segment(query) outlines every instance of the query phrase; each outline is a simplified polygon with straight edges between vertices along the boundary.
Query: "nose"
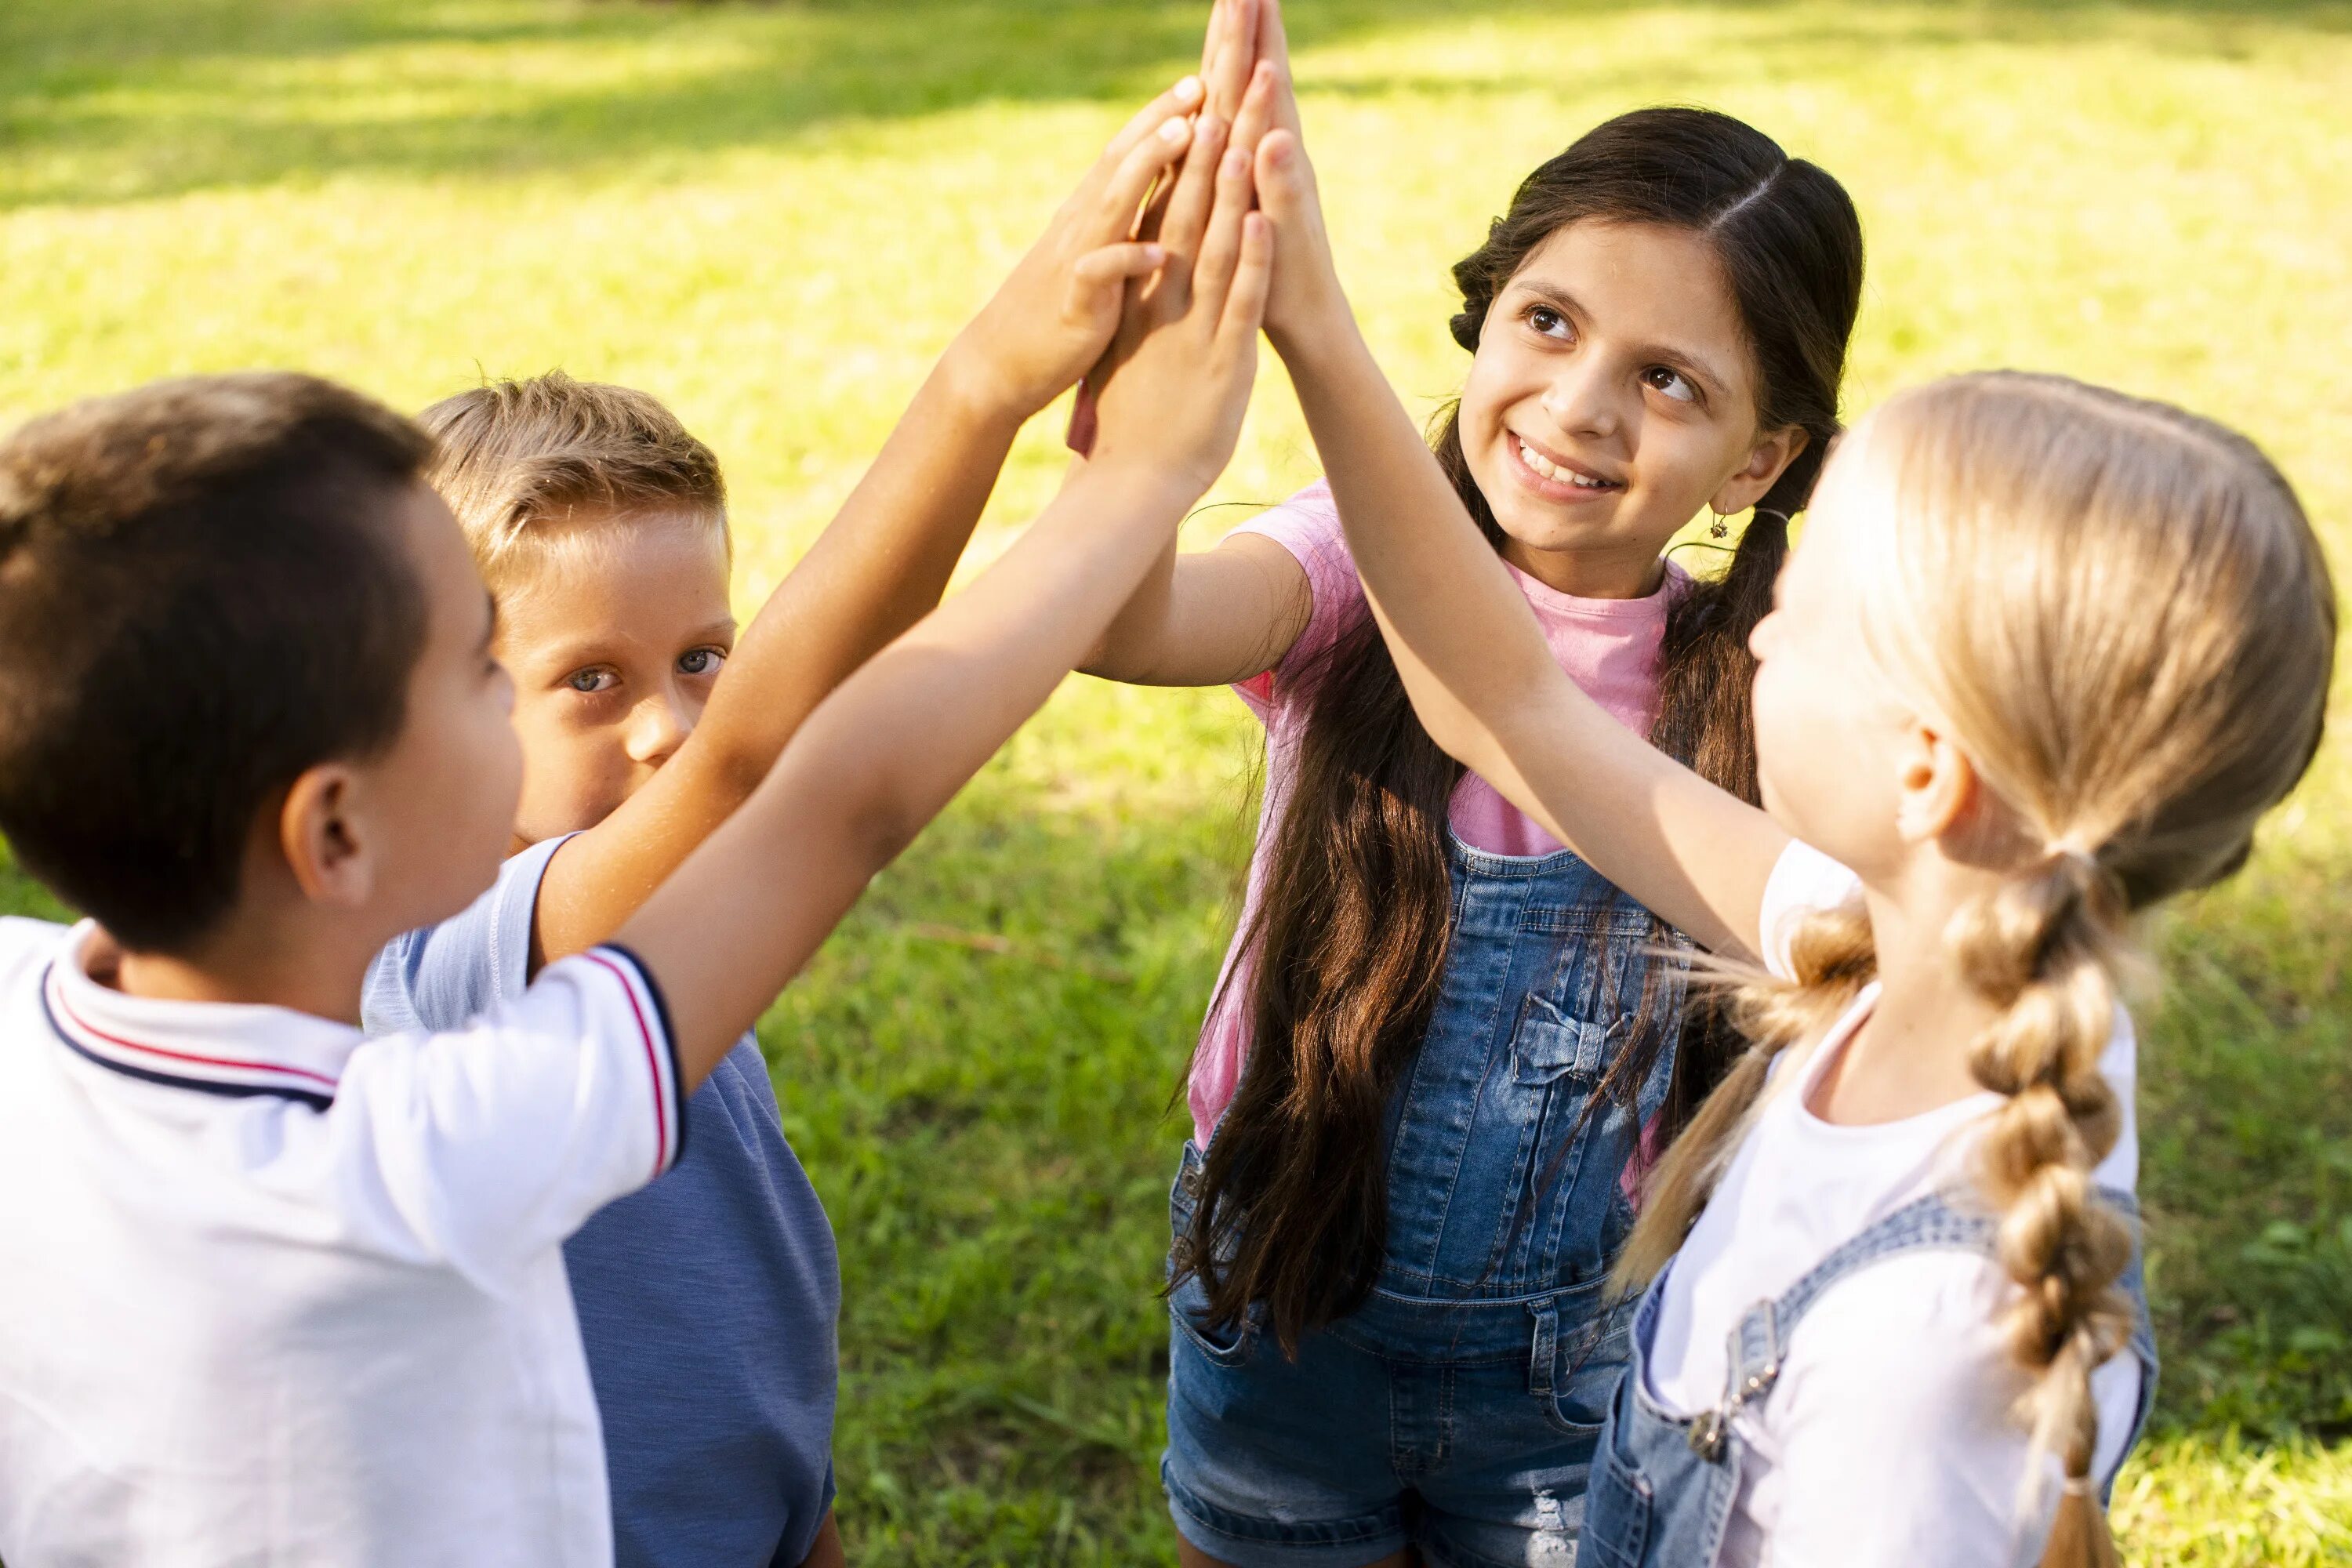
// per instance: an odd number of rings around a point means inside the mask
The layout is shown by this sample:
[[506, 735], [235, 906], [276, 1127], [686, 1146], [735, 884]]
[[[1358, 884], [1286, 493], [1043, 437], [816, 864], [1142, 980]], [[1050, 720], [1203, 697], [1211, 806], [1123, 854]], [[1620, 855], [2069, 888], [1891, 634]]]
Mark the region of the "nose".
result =
[[1765, 658], [1769, 643], [1776, 633], [1779, 612], [1773, 609], [1759, 618], [1751, 628], [1747, 640], [1748, 652], [1760, 662]]
[[1563, 435], [1599, 439], [1614, 437], [1622, 427], [1621, 393], [1602, 355], [1588, 353], [1568, 357], [1548, 386], [1541, 400], [1543, 409]]
[[642, 765], [659, 766], [674, 753], [692, 729], [692, 718], [675, 693], [666, 691], [642, 700], [631, 715], [626, 735], [626, 752], [633, 762]]

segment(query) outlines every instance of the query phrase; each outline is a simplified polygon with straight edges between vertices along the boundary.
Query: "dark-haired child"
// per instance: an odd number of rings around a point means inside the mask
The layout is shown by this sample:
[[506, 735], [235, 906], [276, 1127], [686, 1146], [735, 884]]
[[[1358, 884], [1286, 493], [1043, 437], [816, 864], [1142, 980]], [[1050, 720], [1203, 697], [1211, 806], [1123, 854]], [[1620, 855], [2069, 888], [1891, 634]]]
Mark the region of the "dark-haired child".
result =
[[[1169, 555], [1089, 661], [1090, 672], [1154, 685], [1233, 682], [1268, 731], [1266, 789], [1244, 910], [1190, 1068], [1194, 1135], [1174, 1188], [1168, 1493], [1188, 1562], [1355, 1568], [1376, 1562], [1565, 1563], [1572, 1559], [1595, 1436], [1626, 1351], [1625, 1314], [1608, 1310], [1603, 1281], [1633, 1221], [1629, 1178], [1645, 1127], [1661, 1138], [1712, 1068], [1705, 1012], [1684, 1007], [1680, 969], [1654, 956], [1675, 934], [1428, 738], [1370, 618], [1329, 489], [1319, 483], [1202, 554]], [[1527, 177], [1482, 244], [1455, 268], [1467, 378], [1437, 440], [1437, 458], [1544, 629], [1554, 661], [1623, 724], [1743, 795], [1754, 792], [1746, 647], [1832, 434], [1864, 262], [1857, 215], [1834, 179], [1733, 118], [1697, 110], [1645, 110], [1603, 122]], [[1694, 581], [1662, 553], [1693, 517], [1752, 511], [1723, 574]], [[1266, 0], [1259, 63], [1290, 117], [1278, 9]], [[1291, 279], [1277, 276], [1267, 331], [1281, 348]]]
[[[611, 931], [458, 1031], [361, 1037], [362, 976], [395, 935], [448, 919], [490, 885], [514, 826], [522, 773], [489, 603], [456, 520], [419, 477], [430, 443], [406, 421], [329, 384], [278, 374], [165, 383], [53, 415], [0, 445], [0, 824], [25, 866], [92, 918], [71, 930], [16, 920], [0, 932], [0, 1555], [18, 1563], [606, 1563], [613, 1550], [600, 1429], [559, 1245], [593, 1212], [677, 1162], [685, 1104], [864, 888], [1044, 698], [1095, 637], [1231, 452], [1251, 383], [1271, 241], [1219, 122], [1164, 125], [1167, 103], [1116, 142], [1087, 197], [1132, 214], [1168, 158], [1191, 142], [1153, 251], [1166, 265], [1121, 327], [1129, 352], [1102, 391], [1097, 458], [982, 578], [865, 665], [814, 710], [749, 797]], [[668, 1331], [723, 1336], [724, 1319], [692, 1313]]]

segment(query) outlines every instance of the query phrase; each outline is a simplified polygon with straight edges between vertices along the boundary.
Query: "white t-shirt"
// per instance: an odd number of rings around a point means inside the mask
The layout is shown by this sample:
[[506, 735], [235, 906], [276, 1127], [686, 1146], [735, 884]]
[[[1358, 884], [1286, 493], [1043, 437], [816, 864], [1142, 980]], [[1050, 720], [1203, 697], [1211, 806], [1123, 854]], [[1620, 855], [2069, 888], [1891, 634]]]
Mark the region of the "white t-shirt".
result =
[[29, 1568], [133, 1564], [539, 1564], [608, 1568], [613, 1552], [601, 1431], [560, 1247], [595, 1209], [665, 1171], [678, 1154], [680, 1090], [658, 991], [625, 951], [601, 947], [550, 965], [526, 994], [457, 1033], [365, 1038], [348, 1026], [277, 1007], [168, 1002], [126, 995], [86, 973], [93, 930], [5, 919], [0, 941], [0, 1559]]
[[[1994, 1315], [2015, 1288], [1994, 1262], [1972, 1252], [1925, 1249], [1874, 1263], [1828, 1287], [1790, 1337], [1769, 1398], [1741, 1407], [1732, 1424], [1747, 1452], [1720, 1563], [1777, 1568], [1865, 1563], [1958, 1568], [2037, 1562], [2059, 1491], [2056, 1458], [2032, 1518], [2018, 1512], [2028, 1441], [2011, 1407], [2027, 1384], [2000, 1339]], [[1832, 1125], [1806, 1108], [1814, 1085], [1866, 1018], [1878, 993], [1869, 986], [1802, 1065], [1803, 1079], [1770, 1097], [1676, 1258], [1664, 1285], [1648, 1363], [1651, 1394], [1679, 1416], [1718, 1405], [1726, 1389], [1728, 1336], [1749, 1307], [1782, 1295], [1830, 1251], [1891, 1213], [1964, 1175], [1968, 1130], [2001, 1101], [1988, 1092], [1905, 1121], [1866, 1126]], [[1788, 936], [1801, 916], [1860, 896], [1853, 873], [1806, 846], [1793, 843], [1771, 876], [1762, 910], [1763, 953], [1774, 973], [1788, 975]], [[2135, 1037], [2121, 1008], [2100, 1065], [2123, 1106], [2123, 1133], [2094, 1179], [2129, 1191], [2136, 1184]], [[2111, 1476], [2136, 1414], [2140, 1370], [2127, 1352], [2098, 1369], [2092, 1384], [2101, 1419], [2097, 1474]]]

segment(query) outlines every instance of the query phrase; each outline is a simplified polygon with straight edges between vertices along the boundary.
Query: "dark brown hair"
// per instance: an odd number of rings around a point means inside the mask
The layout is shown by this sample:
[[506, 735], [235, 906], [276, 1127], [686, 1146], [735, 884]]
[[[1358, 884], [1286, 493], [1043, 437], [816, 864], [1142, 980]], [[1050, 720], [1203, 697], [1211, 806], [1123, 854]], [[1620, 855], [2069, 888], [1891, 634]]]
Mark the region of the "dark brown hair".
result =
[[713, 453], [659, 400], [636, 389], [575, 379], [558, 369], [530, 379], [490, 381], [424, 409], [418, 422], [437, 440], [438, 452], [426, 478], [457, 514], [486, 579], [495, 590], [507, 586], [520, 557], [547, 527], [624, 510], [664, 510], [703, 520], [724, 529], [726, 495], [719, 465]]
[[[1444, 968], [1452, 904], [1444, 837], [1448, 802], [1463, 773], [1419, 724], [1378, 628], [1367, 616], [1342, 635], [1312, 673], [1311, 705], [1259, 912], [1246, 938], [1254, 953], [1251, 1051], [1236, 1094], [1213, 1142], [1179, 1271], [1199, 1273], [1213, 1321], [1229, 1325], [1259, 1301], [1282, 1344], [1355, 1308], [1377, 1277], [1386, 1238], [1385, 1126], [1391, 1092], [1427, 1030]], [[1756, 798], [1747, 634], [1766, 611], [1788, 543], [1788, 517], [1804, 505], [1837, 423], [1838, 393], [1863, 276], [1863, 242], [1855, 208], [1833, 178], [1738, 121], [1708, 110], [1659, 107], [1602, 123], [1528, 176], [1482, 246], [1454, 268], [1465, 308], [1451, 322], [1455, 340], [1475, 353], [1491, 302], [1533, 252], [1559, 229], [1584, 220], [1663, 225], [1706, 236], [1722, 265], [1755, 361], [1759, 429], [1802, 428], [1807, 443], [1762, 499], [1721, 577], [1694, 584], [1670, 610], [1662, 652], [1654, 742], [1734, 794]], [[1633, 1037], [1595, 1092], [1631, 1100], [1669, 1037], [1682, 1037], [1669, 1117], [1696, 1100], [1729, 1054], [1720, 1023], [1705, 1005], [1662, 1017], [1646, 987]], [[1477, 525], [1498, 549], [1505, 537], [1472, 477], [1451, 410], [1434, 441], [1436, 455]]]
[[0, 447], [0, 826], [25, 868], [136, 952], [185, 952], [235, 906], [248, 837], [269, 795], [320, 762], [373, 754], [395, 738], [404, 719], [407, 679], [424, 644], [426, 606], [397, 520], [432, 447], [415, 425], [362, 395], [307, 375], [258, 373], [171, 380], [74, 405], [26, 426]]

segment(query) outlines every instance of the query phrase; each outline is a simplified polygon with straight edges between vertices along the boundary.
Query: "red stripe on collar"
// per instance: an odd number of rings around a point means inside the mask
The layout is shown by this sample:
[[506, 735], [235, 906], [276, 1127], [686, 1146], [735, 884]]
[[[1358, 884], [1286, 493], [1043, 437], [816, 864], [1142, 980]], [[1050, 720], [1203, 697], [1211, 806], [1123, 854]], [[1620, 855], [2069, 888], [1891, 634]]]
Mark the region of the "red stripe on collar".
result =
[[260, 1072], [294, 1078], [320, 1087], [331, 1095], [338, 1086], [337, 1079], [301, 1068], [267, 1061], [226, 1058], [173, 1049], [126, 1038], [94, 1026], [72, 1009], [53, 965], [47, 983], [50, 1002], [59, 1020], [88, 1038], [79, 1041], [84, 1047], [105, 1055], [116, 1051], [134, 1053], [137, 1058], [174, 1062], [226, 1072]]

